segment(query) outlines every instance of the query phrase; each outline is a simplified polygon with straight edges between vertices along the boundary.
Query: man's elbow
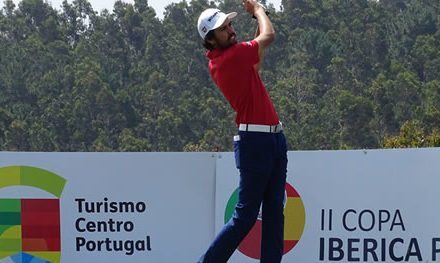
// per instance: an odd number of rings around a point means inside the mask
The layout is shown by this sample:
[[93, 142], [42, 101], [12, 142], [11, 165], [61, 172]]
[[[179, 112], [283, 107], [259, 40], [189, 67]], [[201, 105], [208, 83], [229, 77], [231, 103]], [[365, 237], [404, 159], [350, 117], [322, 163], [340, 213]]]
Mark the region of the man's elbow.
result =
[[275, 32], [273, 31], [271, 32], [269, 32], [267, 38], [268, 36], [268, 40], [270, 44], [271, 43], [275, 40]]
[[256, 39], [263, 48], [264, 48], [270, 45], [275, 39], [275, 32], [268, 32], [263, 35], [261, 35]]

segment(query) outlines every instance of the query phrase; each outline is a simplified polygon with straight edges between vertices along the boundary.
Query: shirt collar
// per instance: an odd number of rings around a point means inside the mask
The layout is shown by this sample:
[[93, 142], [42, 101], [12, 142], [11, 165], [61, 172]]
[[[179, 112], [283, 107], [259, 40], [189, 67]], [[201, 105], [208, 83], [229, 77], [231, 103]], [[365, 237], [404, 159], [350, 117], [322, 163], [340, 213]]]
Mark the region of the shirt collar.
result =
[[207, 51], [206, 55], [210, 60], [214, 59], [219, 56], [221, 55], [222, 51], [217, 49], [213, 49], [215, 50], [211, 50]]

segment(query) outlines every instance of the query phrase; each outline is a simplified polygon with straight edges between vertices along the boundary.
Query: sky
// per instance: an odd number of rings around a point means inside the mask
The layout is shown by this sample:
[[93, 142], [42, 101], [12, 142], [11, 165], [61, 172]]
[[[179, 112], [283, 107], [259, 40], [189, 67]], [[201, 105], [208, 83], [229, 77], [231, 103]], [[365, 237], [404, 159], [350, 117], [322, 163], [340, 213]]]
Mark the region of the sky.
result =
[[[159, 18], [163, 18], [163, 13], [166, 6], [173, 2], [177, 3], [183, 0], [148, 0], [148, 4], [155, 9], [156, 13]], [[113, 8], [114, 0], [89, 0], [94, 10], [99, 12], [103, 9], [107, 9], [111, 12]], [[63, 0], [44, 0], [51, 4], [52, 7], [59, 9], [61, 7]], [[268, 0], [267, 3], [272, 3], [278, 11], [281, 4], [281, 0]], [[131, 3], [135, 2], [132, 0], [121, 0], [124, 2]], [[3, 8], [3, 0], [0, 0], [0, 7]], [[20, 2], [20, 0], [12, 0], [16, 4]], [[69, 4], [73, 0], [68, 0]], [[191, 1], [186, 1], [189, 2]]]

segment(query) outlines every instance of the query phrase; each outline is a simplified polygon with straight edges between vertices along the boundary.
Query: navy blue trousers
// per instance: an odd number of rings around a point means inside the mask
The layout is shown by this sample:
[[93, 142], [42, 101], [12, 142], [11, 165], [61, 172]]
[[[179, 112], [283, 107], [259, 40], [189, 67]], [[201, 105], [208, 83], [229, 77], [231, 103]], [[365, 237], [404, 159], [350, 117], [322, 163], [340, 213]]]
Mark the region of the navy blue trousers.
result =
[[199, 263], [226, 263], [240, 243], [244, 239], [255, 223], [262, 203], [262, 234], [260, 263], [280, 263], [283, 254], [284, 232], [284, 204], [287, 167], [287, 148], [284, 133], [268, 133], [239, 131], [240, 141], [234, 141], [234, 149], [237, 168], [240, 170], [239, 199], [232, 217], [218, 234], [204, 255], [200, 258]]

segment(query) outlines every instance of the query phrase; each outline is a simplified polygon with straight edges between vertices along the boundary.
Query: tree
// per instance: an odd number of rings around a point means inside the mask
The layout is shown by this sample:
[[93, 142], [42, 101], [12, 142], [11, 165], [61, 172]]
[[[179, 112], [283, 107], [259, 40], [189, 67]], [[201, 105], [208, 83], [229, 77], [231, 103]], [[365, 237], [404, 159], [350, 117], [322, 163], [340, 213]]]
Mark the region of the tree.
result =
[[433, 147], [440, 147], [440, 129], [436, 128], [431, 134], [427, 134], [421, 126], [421, 123], [417, 121], [410, 121], [403, 124], [402, 126], [399, 135], [395, 136], [386, 136], [384, 144], [384, 148], [410, 148]]
[[[32, 151], [232, 151], [231, 137], [236, 131], [233, 112], [209, 75], [205, 50], [196, 29], [197, 17], [207, 7], [218, 7], [227, 12], [238, 10], [239, 14], [233, 21], [240, 40], [247, 40], [253, 37], [257, 23], [242, 8], [239, 2], [232, 0], [195, 0], [178, 2], [168, 5], [161, 21], [146, 0], [135, 0], [133, 4], [116, 0], [112, 10], [94, 11], [87, 0], [64, 1], [61, 11], [42, 0], [23, 0], [16, 6], [12, 0], [5, 0], [0, 15], [0, 150]], [[290, 150], [368, 148], [405, 145], [413, 147], [438, 146], [440, 121], [440, 2], [427, 0], [373, 1], [310, 0], [283, 0], [281, 12], [268, 7], [276, 32], [276, 41], [267, 49], [261, 76], [283, 122]]]
[[341, 117], [340, 121], [341, 129], [341, 147], [358, 148], [374, 148], [378, 146], [374, 136], [371, 123], [373, 118], [373, 107], [369, 101], [363, 97], [355, 96], [348, 92], [344, 91], [339, 94], [337, 99], [338, 107], [341, 112]]

